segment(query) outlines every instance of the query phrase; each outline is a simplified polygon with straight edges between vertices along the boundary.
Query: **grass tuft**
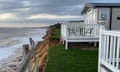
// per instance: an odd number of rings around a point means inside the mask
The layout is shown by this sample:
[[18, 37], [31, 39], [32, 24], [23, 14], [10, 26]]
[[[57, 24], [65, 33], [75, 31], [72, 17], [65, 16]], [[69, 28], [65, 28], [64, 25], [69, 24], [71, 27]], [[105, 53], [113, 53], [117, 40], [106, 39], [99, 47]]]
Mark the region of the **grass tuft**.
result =
[[73, 49], [65, 50], [64, 46], [62, 45], [60, 45], [56, 47], [50, 47], [48, 50], [48, 61], [46, 67], [45, 72], [97, 72], [97, 63], [98, 65], [97, 60], [98, 62], [97, 55], [98, 57], [97, 53], [98, 54], [97, 50], [87, 50]]

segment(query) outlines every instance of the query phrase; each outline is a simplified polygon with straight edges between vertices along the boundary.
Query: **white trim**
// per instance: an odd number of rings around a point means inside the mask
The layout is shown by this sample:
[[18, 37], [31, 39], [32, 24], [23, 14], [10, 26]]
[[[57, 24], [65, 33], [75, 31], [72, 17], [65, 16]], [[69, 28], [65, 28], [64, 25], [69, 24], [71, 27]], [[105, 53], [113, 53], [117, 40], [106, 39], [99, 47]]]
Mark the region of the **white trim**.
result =
[[101, 60], [101, 65], [103, 65], [109, 69], [113, 72], [120, 72], [120, 70], [119, 70], [105, 61], [103, 60]]
[[120, 66], [119, 62], [120, 64], [120, 56], [119, 58], [120, 54], [119, 56], [120, 52], [120, 32], [116, 31], [110, 31], [104, 30], [100, 30], [100, 34], [99, 47], [99, 55], [98, 68], [98, 72], [103, 72], [101, 71], [102, 67], [101, 65], [103, 65], [107, 68], [113, 72], [120, 72], [120, 68], [119, 68]]
[[66, 46], [65, 46], [67, 50], [68, 48], [68, 42], [99, 42], [99, 33], [100, 25], [96, 24], [82, 24], [70, 23], [66, 25], [66, 31], [65, 29], [66, 33], [66, 38], [65, 36]]

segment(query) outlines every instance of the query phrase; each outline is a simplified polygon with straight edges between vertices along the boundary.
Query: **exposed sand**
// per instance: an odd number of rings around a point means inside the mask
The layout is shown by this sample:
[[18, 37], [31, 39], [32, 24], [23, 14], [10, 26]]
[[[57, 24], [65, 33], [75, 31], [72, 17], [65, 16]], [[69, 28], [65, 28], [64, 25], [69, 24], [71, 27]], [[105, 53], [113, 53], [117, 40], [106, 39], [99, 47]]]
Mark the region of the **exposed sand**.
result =
[[23, 54], [22, 56], [23, 52], [22, 54], [22, 48], [18, 48], [15, 52], [16, 53], [10, 56], [6, 59], [1, 61], [0, 64], [0, 72], [16, 72], [16, 71], [20, 66], [23, 60]]

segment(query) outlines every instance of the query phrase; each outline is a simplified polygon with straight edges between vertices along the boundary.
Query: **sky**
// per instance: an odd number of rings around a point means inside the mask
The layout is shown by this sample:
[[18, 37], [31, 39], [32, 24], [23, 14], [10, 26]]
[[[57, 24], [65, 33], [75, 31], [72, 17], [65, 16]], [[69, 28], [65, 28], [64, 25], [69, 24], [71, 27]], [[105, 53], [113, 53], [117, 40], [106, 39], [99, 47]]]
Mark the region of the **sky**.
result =
[[86, 2], [87, 3], [93, 3], [91, 2], [98, 3], [102, 2], [107, 3], [120, 3], [120, 0], [0, 0], [0, 26], [4, 26], [16, 24], [20, 25], [21, 24], [32, 24], [30, 25], [39, 24], [53, 24], [59, 22], [61, 23], [62, 22], [73, 20], [80, 20], [84, 18], [80, 14], [82, 10]]

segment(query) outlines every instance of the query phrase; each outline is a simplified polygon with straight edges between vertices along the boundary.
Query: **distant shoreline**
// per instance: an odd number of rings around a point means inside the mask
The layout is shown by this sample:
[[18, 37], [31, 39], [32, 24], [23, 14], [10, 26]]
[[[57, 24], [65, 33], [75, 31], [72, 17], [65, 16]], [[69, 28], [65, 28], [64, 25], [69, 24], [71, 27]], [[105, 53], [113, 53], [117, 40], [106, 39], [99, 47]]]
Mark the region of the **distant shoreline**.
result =
[[41, 29], [45, 28], [49, 28], [49, 26], [43, 26], [39, 27], [0, 27], [1, 28], [43, 28]]

